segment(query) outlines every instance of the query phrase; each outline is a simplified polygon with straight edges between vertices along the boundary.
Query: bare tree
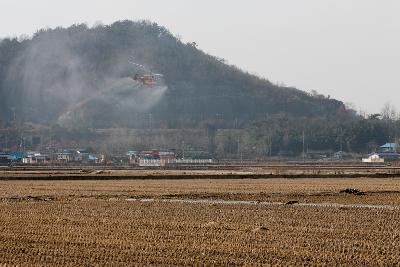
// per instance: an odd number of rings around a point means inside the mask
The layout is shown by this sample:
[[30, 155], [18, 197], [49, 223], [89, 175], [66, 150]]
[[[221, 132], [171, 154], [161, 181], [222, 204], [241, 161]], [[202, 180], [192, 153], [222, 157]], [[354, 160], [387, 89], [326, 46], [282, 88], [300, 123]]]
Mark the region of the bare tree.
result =
[[382, 118], [385, 120], [395, 120], [397, 116], [397, 112], [396, 109], [391, 103], [387, 102], [382, 109], [381, 114], [382, 112]]

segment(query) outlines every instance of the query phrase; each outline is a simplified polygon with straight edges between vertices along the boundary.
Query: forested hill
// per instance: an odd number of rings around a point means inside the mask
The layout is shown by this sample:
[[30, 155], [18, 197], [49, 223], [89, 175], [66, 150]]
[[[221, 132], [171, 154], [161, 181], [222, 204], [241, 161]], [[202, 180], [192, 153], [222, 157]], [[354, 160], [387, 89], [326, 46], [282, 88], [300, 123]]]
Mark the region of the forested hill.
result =
[[[218, 127], [232, 127], [238, 124], [245, 125], [273, 114], [285, 114], [290, 117], [309, 117], [334, 116], [341, 112], [346, 112], [342, 102], [316, 94], [310, 94], [294, 88], [280, 87], [228, 64], [223, 60], [199, 50], [194, 43], [184, 43], [165, 28], [148, 22], [121, 21], [111, 25], [89, 28], [85, 25], [75, 25], [68, 28], [47, 29], [38, 31], [33, 37], [22, 40], [12, 39], [3, 39], [0, 44], [0, 112], [2, 123], [13, 120], [46, 124], [60, 123], [60, 118], [68, 117], [70, 123], [83, 124], [89, 127], [126, 127], [139, 128], [148, 126], [169, 128], [192, 127], [214, 124]], [[163, 74], [163, 84], [154, 88], [137, 85], [128, 77], [138, 71], [131, 62], [143, 65], [151, 72]]]

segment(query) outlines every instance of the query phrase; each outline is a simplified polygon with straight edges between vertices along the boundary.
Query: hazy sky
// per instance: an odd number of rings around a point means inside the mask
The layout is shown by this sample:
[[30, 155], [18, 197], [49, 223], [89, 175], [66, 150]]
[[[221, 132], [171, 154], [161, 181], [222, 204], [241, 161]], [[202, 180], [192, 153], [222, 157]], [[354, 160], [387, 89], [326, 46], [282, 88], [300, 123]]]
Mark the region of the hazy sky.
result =
[[245, 70], [262, 76], [273, 82], [277, 82], [308, 91], [315, 90], [347, 102], [352, 102], [360, 109], [369, 112], [378, 112], [386, 102], [390, 102], [400, 110], [400, 0], [394, 0], [211, 0], [115, 0], [111, 1], [91, 0], [0, 0], [0, 37], [16, 36], [33, 33], [38, 29], [45, 27], [66, 26], [76, 23], [86, 22], [90, 25], [100, 21], [106, 24], [119, 20], [129, 19], [133, 20], [148, 19], [166, 27], [186, 41], [195, 41], [201, 49], [211, 54], [221, 57]]

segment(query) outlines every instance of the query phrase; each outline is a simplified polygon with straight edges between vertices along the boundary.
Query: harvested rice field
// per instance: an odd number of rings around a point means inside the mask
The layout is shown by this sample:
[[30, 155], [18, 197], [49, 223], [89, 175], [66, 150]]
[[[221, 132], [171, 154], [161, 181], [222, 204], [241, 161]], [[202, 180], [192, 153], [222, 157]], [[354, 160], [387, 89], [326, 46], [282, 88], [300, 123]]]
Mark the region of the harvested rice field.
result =
[[204, 266], [255, 266], [264, 265], [293, 266], [361, 266], [394, 266], [400, 263], [400, 179], [290, 179], [190, 180], [58, 181], [0, 181], [0, 265], [9, 266], [90, 266], [94, 265], [181, 266], [191, 265]]

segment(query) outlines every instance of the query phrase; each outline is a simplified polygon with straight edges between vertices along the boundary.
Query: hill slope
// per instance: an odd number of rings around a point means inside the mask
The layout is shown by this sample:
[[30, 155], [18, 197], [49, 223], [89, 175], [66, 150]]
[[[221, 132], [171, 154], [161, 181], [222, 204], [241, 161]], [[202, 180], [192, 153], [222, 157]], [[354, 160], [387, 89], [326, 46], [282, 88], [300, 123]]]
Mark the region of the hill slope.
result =
[[[13, 119], [44, 124], [63, 123], [83, 124], [89, 127], [123, 127], [143, 128], [148, 126], [169, 128], [192, 127], [211, 123], [221, 127], [232, 127], [233, 123], [245, 124], [264, 117], [268, 114], [285, 113], [293, 117], [310, 117], [332, 115], [343, 108], [343, 103], [339, 101], [311, 95], [293, 88], [279, 87], [267, 81], [244, 72], [233, 66], [226, 65], [223, 61], [196, 48], [195, 44], [184, 44], [165, 28], [146, 22], [121, 21], [108, 26], [101, 26], [90, 28], [84, 25], [75, 25], [68, 28], [61, 28], [41, 30], [28, 40], [5, 39], [0, 42], [0, 112], [2, 121], [8, 121]], [[137, 62], [156, 72], [164, 75], [163, 84], [154, 89], [141, 86], [128, 77], [139, 70], [130, 61]]]

